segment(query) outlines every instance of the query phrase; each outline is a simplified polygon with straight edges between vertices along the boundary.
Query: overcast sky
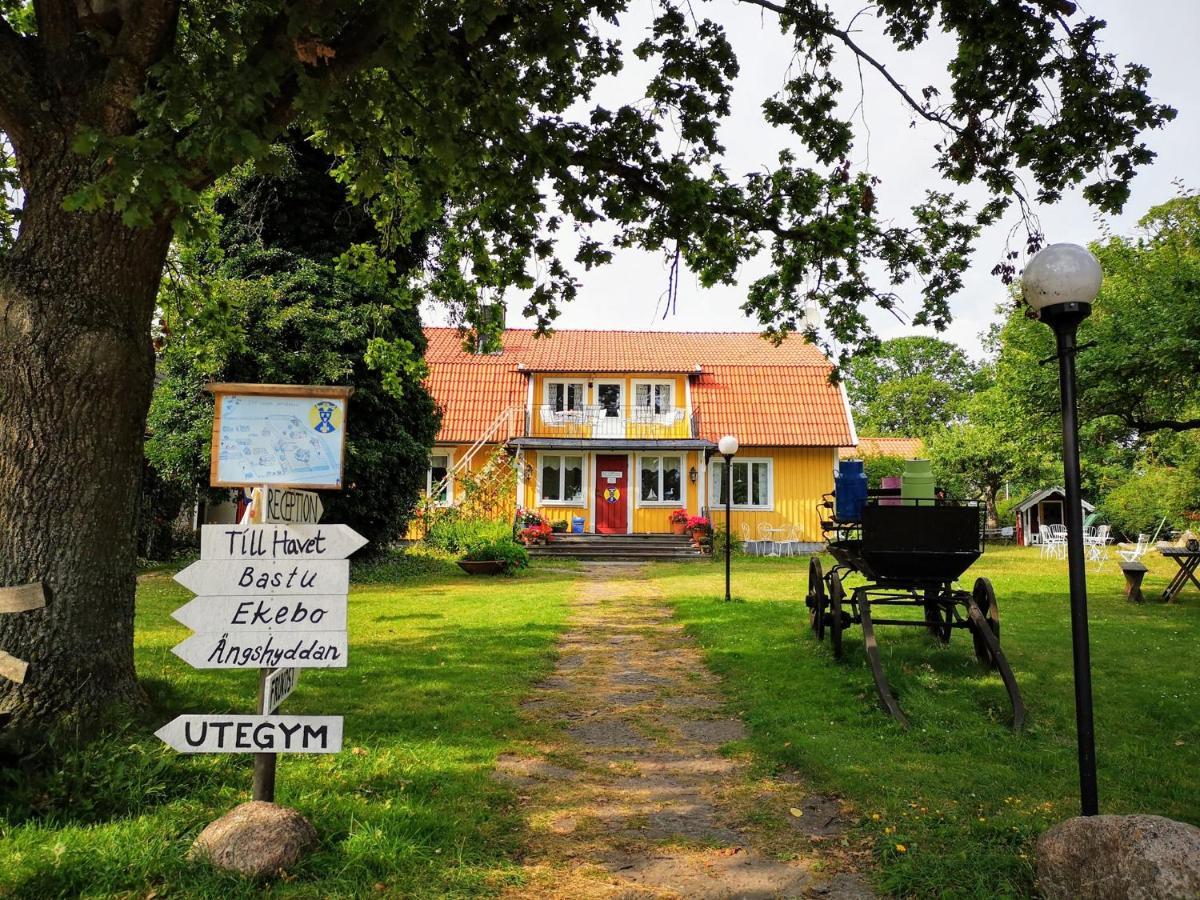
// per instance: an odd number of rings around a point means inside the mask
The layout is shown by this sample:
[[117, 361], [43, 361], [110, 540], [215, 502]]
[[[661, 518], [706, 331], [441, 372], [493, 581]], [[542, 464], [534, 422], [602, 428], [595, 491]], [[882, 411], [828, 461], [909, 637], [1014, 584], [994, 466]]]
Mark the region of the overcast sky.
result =
[[[1200, 111], [1191, 99], [1200, 81], [1200, 0], [1082, 0], [1079, 10], [1107, 20], [1104, 43], [1122, 62], [1137, 61], [1152, 69], [1151, 94], [1177, 108], [1179, 115], [1166, 129], [1146, 136], [1159, 158], [1136, 178], [1125, 213], [1106, 222], [1113, 233], [1129, 233], [1146, 209], [1175, 195], [1177, 178], [1193, 189], [1200, 187], [1195, 161], [1200, 143]], [[664, 319], [660, 301], [667, 283], [666, 265], [659, 256], [638, 251], [622, 251], [608, 267], [581, 274], [580, 296], [564, 309], [556, 328], [625, 328], [679, 330], [756, 330], [756, 325], [740, 309], [749, 283], [766, 268], [758, 259], [745, 265], [738, 286], [703, 290], [689, 273], [681, 281], [677, 309]], [[733, 174], [771, 166], [788, 137], [761, 122], [760, 102], [783, 84], [791, 56], [790, 43], [779, 34], [773, 16], [761, 17], [756, 9], [722, 1], [697, 8], [725, 23], [741, 64], [732, 115], [721, 135], [728, 150], [727, 170]], [[881, 210], [905, 223], [905, 210], [929, 188], [947, 189], [931, 169], [938, 132], [930, 126], [910, 127], [912, 116], [879, 77], [865, 70], [865, 107], [856, 117], [859, 136], [853, 162], [883, 179], [878, 191]], [[977, 355], [979, 335], [993, 319], [995, 305], [1004, 299], [1004, 287], [989, 271], [1005, 250], [1016, 216], [983, 233], [963, 290], [953, 303], [954, 321], [945, 336]], [[863, 17], [859, 41], [887, 62], [890, 71], [914, 93], [927, 84], [946, 85], [945, 67], [953, 44], [943, 36], [908, 54], [898, 54], [876, 30], [873, 18]], [[1038, 210], [1047, 241], [1089, 242], [1100, 234], [1100, 222], [1078, 195], [1068, 194], [1060, 204]], [[619, 78], [604, 86], [593, 102], [610, 107], [638, 98], [647, 74], [634, 59]], [[641, 39], [652, 7], [642, 0], [621, 24], [621, 37], [627, 49]], [[881, 312], [871, 318], [884, 338], [913, 333], [917, 330]], [[859, 101], [858, 75], [847, 58], [837, 62], [852, 107]], [[510, 302], [509, 326], [524, 325], [517, 302]], [[909, 310], [917, 309], [915, 289], [903, 288]], [[436, 310], [425, 313], [430, 324], [438, 322]], [[1019, 234], [1012, 248], [1022, 247]]]

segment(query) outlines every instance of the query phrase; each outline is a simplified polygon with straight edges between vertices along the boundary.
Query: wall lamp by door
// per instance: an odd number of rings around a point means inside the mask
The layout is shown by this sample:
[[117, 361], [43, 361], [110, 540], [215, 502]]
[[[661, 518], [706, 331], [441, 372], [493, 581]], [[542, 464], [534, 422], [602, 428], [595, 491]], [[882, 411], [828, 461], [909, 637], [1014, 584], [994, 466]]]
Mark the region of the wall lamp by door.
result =
[[688, 475], [691, 482], [694, 483], [697, 481], [698, 473], [697, 469], [694, 466], [689, 469]]

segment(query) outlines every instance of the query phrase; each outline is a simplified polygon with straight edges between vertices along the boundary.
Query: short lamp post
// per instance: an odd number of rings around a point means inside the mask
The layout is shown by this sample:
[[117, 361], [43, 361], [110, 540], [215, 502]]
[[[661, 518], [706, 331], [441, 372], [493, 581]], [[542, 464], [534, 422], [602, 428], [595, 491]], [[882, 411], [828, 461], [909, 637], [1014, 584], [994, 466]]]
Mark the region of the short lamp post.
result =
[[1041, 320], [1052, 328], [1056, 335], [1063, 436], [1063, 455], [1066, 498], [1067, 554], [1070, 591], [1071, 621], [1078, 755], [1082, 815], [1089, 816], [1099, 813], [1088, 627], [1079, 460], [1075, 357], [1077, 350], [1076, 339], [1078, 324], [1090, 314], [1092, 302], [1100, 290], [1102, 271], [1098, 260], [1084, 247], [1066, 242], [1046, 246], [1030, 260], [1022, 275], [1024, 298]]
[[732, 466], [732, 459], [739, 449], [739, 443], [736, 437], [731, 434], [721, 437], [718, 443], [718, 449], [725, 461], [725, 491], [726, 495], [725, 510], [726, 514], [725, 523], [727, 532], [725, 543], [725, 602], [731, 602], [730, 579], [731, 561], [732, 526], [731, 517], [733, 483]]

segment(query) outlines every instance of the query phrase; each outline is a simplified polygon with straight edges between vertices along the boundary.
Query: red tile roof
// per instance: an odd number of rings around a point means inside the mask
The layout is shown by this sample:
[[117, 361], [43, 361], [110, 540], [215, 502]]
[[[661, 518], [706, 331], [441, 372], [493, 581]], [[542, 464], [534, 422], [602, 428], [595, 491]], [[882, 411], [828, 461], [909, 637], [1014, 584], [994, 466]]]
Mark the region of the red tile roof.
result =
[[840, 457], [845, 458], [860, 458], [864, 456], [891, 456], [909, 459], [921, 457], [925, 450], [923, 439], [912, 437], [859, 437], [857, 446], [843, 446], [840, 450]]
[[443, 363], [430, 361], [426, 386], [444, 415], [437, 440], [446, 443], [472, 443], [482, 437], [504, 410], [519, 405], [522, 413], [512, 418], [512, 429], [502, 427], [493, 440], [499, 442], [518, 435], [523, 429], [526, 397], [526, 376], [509, 363], [493, 363], [486, 357], [473, 357], [471, 362]]
[[729, 333], [561, 330], [546, 338], [535, 339], [533, 330], [513, 329], [504, 332], [501, 353], [477, 355], [463, 351], [461, 334], [454, 328], [427, 328], [429, 376], [427, 385], [444, 414], [439, 442], [472, 442], [480, 437], [505, 408], [526, 403], [528, 372], [693, 372], [692, 405], [699, 415], [700, 437], [714, 441], [727, 432], [736, 434], [744, 446], [841, 446], [855, 440], [841, 390], [828, 382], [831, 364], [818, 349], [795, 336], [777, 348], [754, 333]]
[[[561, 330], [539, 339], [533, 329], [509, 329], [504, 332], [501, 353], [486, 356], [490, 360], [502, 360], [537, 372], [694, 372], [696, 368], [720, 365], [791, 366], [829, 365], [826, 359], [818, 349], [795, 335], [776, 348], [755, 332], [663, 332], [641, 331]], [[425, 358], [431, 362], [471, 362], [483, 358], [463, 351], [461, 334], [455, 328], [427, 328], [428, 347]]]
[[841, 389], [829, 383], [830, 364], [795, 366], [706, 366], [692, 386], [692, 403], [698, 413], [700, 437], [716, 442], [723, 434], [734, 434], [742, 446], [831, 446], [849, 443], [853, 438]]

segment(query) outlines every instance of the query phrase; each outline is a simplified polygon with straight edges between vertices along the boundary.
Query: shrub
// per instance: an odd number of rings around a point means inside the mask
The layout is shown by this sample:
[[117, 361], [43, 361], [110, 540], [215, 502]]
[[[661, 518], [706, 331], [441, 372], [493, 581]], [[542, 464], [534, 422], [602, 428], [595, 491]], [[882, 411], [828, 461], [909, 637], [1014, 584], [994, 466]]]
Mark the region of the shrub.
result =
[[[710, 546], [713, 553], [720, 556], [725, 555], [725, 544], [730, 538], [728, 529], [724, 525], [714, 526], [710, 534], [705, 540], [705, 545]], [[744, 549], [742, 540], [734, 533], [730, 549], [731, 554], [738, 555], [742, 554]]]
[[470, 561], [497, 561], [504, 564], [504, 570], [506, 574], [512, 574], [529, 566], [529, 556], [527, 550], [523, 546], [509, 538], [505, 538], [484, 544], [478, 545], [465, 554], [464, 559]]
[[1186, 523], [1186, 513], [1200, 501], [1200, 486], [1195, 477], [1185, 470], [1165, 467], [1154, 467], [1134, 476], [1105, 497], [1100, 506], [1101, 512], [1115, 528], [1131, 539], [1139, 533], [1153, 534], [1165, 517], [1167, 528], [1184, 528]]
[[428, 545], [452, 554], [459, 554], [470, 550], [476, 546], [505, 538], [511, 538], [511, 532], [507, 523], [459, 516], [456, 511], [448, 510], [433, 518], [428, 527], [425, 540]]

